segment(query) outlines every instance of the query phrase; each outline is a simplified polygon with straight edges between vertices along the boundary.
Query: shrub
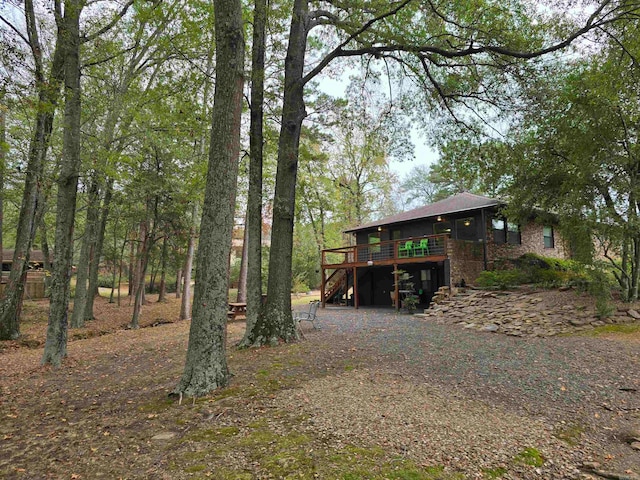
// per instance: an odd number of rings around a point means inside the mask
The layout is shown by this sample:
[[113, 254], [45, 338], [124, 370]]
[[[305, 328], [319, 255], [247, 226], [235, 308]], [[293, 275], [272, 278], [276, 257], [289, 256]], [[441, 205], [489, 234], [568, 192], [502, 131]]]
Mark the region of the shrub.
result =
[[596, 267], [593, 267], [587, 270], [587, 275], [588, 279], [587, 284], [587, 292], [596, 299], [596, 312], [599, 318], [607, 318], [613, 313], [614, 309], [612, 302], [612, 296], [611, 291], [613, 286], [610, 278], [604, 270]]
[[294, 275], [292, 283], [292, 293], [303, 293], [309, 291], [309, 287], [306, 280], [306, 276], [303, 272], [298, 274]]
[[494, 288], [505, 289], [512, 288], [523, 283], [526, 283], [526, 276], [521, 270], [515, 269], [510, 270], [505, 270], [483, 271], [476, 280], [476, 284], [481, 287], [488, 288]]
[[[175, 276], [166, 275], [165, 280], [165, 289], [166, 293], [175, 293], [176, 287], [176, 280]], [[146, 287], [146, 292], [155, 294], [159, 293], [160, 283], [160, 276], [157, 276], [152, 290], [148, 283]]]
[[98, 282], [97, 280], [98, 287], [105, 288], [112, 288], [113, 282], [113, 276], [111, 275], [99, 275], [98, 278]]
[[540, 256], [536, 254], [530, 253], [513, 260], [502, 260], [499, 264], [502, 269], [481, 273], [480, 277], [476, 280], [476, 284], [482, 287], [499, 288], [504, 289], [522, 284], [535, 284], [547, 288], [554, 288], [564, 285], [586, 283], [585, 266], [573, 261]]

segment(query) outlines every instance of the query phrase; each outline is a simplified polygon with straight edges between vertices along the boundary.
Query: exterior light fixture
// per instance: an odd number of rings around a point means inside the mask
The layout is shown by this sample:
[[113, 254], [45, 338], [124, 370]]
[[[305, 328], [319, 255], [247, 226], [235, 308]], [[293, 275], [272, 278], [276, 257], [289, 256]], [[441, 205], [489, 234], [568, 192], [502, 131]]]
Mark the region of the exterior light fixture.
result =
[[464, 221], [464, 226], [468, 226], [466, 227], [470, 226], [470, 222], [471, 224], [470, 219], [469, 221], [468, 219]]
[[378, 226], [377, 230], [380, 231], [382, 231], [382, 227], [380, 226]]
[[375, 263], [371, 260], [370, 259], [367, 263], [368, 266], [373, 266], [373, 263]]
[[440, 222], [442, 221], [442, 217], [439, 215], [438, 215], [436, 220], [439, 222]]

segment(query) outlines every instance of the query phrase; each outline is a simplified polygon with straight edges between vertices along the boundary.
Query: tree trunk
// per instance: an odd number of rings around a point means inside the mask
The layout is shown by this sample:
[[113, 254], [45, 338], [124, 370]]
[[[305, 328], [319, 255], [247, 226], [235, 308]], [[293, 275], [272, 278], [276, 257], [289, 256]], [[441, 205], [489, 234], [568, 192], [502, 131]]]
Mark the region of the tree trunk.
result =
[[303, 72], [307, 39], [308, 0], [295, 0], [285, 66], [285, 85], [281, 126], [278, 149], [278, 159], [273, 209], [272, 239], [270, 252], [267, 297], [264, 314], [259, 318], [254, 329], [254, 345], [270, 344], [275, 345], [280, 340], [287, 342], [297, 340], [297, 332], [291, 313], [291, 280], [295, 194], [301, 126], [306, 114], [303, 96]]
[[632, 273], [630, 295], [630, 302], [637, 301], [639, 297], [640, 281], [640, 236], [636, 235], [633, 239], [634, 251], [634, 255]]
[[236, 298], [236, 302], [242, 303], [246, 303], [247, 289], [247, 281], [248, 259], [248, 231], [246, 218], [248, 214], [245, 214], [245, 226], [243, 236], [243, 246], [241, 259], [241, 263], [238, 282], [238, 289]]
[[181, 298], [182, 291], [183, 275], [183, 271], [180, 267], [176, 273], [176, 297], [177, 299]]
[[251, 345], [256, 337], [254, 329], [262, 310], [262, 233], [263, 141], [264, 78], [266, 37], [266, 25], [267, 15], [266, 0], [255, 0], [253, 30], [250, 120], [250, 155], [249, 186], [245, 227], [245, 241], [242, 250], [247, 252], [247, 314], [245, 334], [239, 345], [246, 348]]
[[89, 189], [88, 196], [88, 203], [84, 234], [82, 240], [79, 259], [76, 269], [76, 285], [73, 306], [73, 311], [71, 317], [71, 328], [83, 328], [85, 322], [84, 311], [87, 300], [88, 291], [87, 286], [89, 275], [89, 267], [94, 246], [95, 240], [95, 229], [99, 214], [98, 206], [99, 198], [97, 173], [94, 173]]
[[50, 260], [51, 258], [46, 227], [42, 221], [41, 224], [41, 240], [43, 256], [44, 260], [43, 260], [45, 275], [44, 279], [45, 287], [45, 296], [49, 296], [51, 284], [51, 279], [52, 265]]
[[66, 355], [69, 290], [73, 249], [73, 237], [78, 178], [80, 166], [81, 104], [80, 77], [80, 41], [79, 20], [83, 4], [77, 0], [65, 1], [64, 18], [65, 31], [63, 36], [65, 56], [65, 105], [62, 159], [58, 183], [54, 261], [51, 289], [51, 299], [47, 334], [42, 363], [59, 366]]
[[[6, 139], [6, 108], [1, 101], [0, 104], [0, 281], [2, 274], [3, 252], [3, 238], [2, 229], [4, 218], [4, 176], [6, 165], [6, 152], [7, 148]], [[1, 97], [0, 100], [4, 100]]]
[[[128, 296], [130, 297], [134, 294], [135, 270], [135, 248], [136, 242], [132, 240], [130, 246], [129, 259], [128, 270], [127, 275], [128, 273]], [[132, 232], [132, 239], [136, 231]]]
[[175, 392], [191, 396], [202, 396], [217, 388], [228, 385], [229, 375], [225, 354], [229, 276], [229, 264], [236, 195], [240, 138], [244, 62], [243, 58], [244, 50], [242, 7], [240, 0], [214, 0], [215, 15], [216, 69], [216, 79], [207, 180], [197, 259], [196, 278], [193, 311], [185, 369]]
[[16, 339], [19, 335], [19, 314], [22, 303], [29, 256], [37, 225], [35, 221], [40, 178], [41, 178], [53, 126], [54, 117], [60, 94], [60, 89], [64, 74], [64, 54], [62, 46], [62, 35], [59, 28], [49, 77], [45, 79], [41, 67], [40, 48], [32, 0], [26, 0], [24, 5], [28, 33], [31, 44], [35, 46], [34, 53], [36, 68], [36, 86], [38, 93], [38, 102], [33, 136], [30, 144], [26, 170], [26, 177], [18, 223], [12, 267], [0, 305], [0, 340]]
[[100, 261], [103, 249], [107, 222], [110, 211], [114, 181], [111, 177], [107, 182], [104, 198], [102, 205], [102, 216], [97, 228], [97, 234], [94, 248], [89, 267], [89, 281], [87, 301], [84, 310], [84, 317], [85, 321], [94, 319], [94, 303], [95, 299], [98, 295], [98, 274]]
[[143, 264], [143, 250], [145, 247], [145, 243], [147, 231], [146, 220], [139, 224], [137, 235], [138, 235], [135, 252], [135, 257], [133, 261], [133, 271], [132, 278], [133, 276], [131, 291], [131, 296], [129, 300], [129, 304], [131, 304], [132, 299], [136, 299], [141, 285], [142, 285], [142, 303], [144, 303], [144, 293], [146, 281], [146, 277], [141, 280]]
[[117, 286], [117, 304], [119, 308], [121, 305], [121, 293], [122, 273], [124, 261], [124, 255], [126, 244], [126, 238], [122, 246], [119, 263], [119, 268]]
[[192, 225], [190, 228], [190, 232], [187, 252], [184, 269], [184, 292], [182, 297], [180, 315], [180, 320], [186, 320], [191, 318], [191, 284], [193, 259], [194, 255], [196, 238], [196, 226], [195, 224], [197, 216], [197, 206], [194, 206], [193, 211], [193, 216]]
[[135, 299], [132, 319], [129, 325], [130, 328], [135, 329], [139, 328], [139, 318], [141, 313], [141, 309], [144, 301], [145, 281], [148, 259], [148, 254], [151, 246], [148, 243], [149, 237], [147, 229], [147, 222], [145, 221], [140, 223], [140, 242], [138, 250], [138, 258], [136, 262], [136, 281], [137, 283], [134, 290], [134, 295]]
[[166, 302], [166, 272], [167, 250], [167, 236], [164, 236], [163, 239], [162, 251], [161, 264], [161, 278], [159, 288], [159, 293], [158, 302]]
[[[155, 257], [151, 262], [151, 271], [150, 280], [148, 288], [149, 292], [152, 293], [155, 289], [156, 280], [157, 272], [159, 264], [155, 261]], [[151, 260], [151, 256], [149, 256], [150, 258]]]

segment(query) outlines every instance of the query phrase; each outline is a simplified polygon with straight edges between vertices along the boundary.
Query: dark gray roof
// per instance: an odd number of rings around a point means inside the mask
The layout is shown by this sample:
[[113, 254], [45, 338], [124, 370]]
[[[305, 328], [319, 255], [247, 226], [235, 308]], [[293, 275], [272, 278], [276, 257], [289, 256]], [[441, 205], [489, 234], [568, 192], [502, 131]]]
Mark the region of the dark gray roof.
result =
[[434, 203], [394, 215], [372, 222], [367, 223], [354, 228], [345, 230], [345, 232], [354, 232], [369, 229], [374, 227], [383, 226], [411, 221], [444, 215], [469, 211], [477, 210], [488, 207], [493, 207], [504, 205], [502, 201], [466, 192], [464, 192]]
[[[30, 254], [30, 263], [44, 263], [44, 253], [40, 250], [32, 250]], [[12, 263], [13, 261], [14, 249], [3, 249], [2, 254], [2, 263]]]

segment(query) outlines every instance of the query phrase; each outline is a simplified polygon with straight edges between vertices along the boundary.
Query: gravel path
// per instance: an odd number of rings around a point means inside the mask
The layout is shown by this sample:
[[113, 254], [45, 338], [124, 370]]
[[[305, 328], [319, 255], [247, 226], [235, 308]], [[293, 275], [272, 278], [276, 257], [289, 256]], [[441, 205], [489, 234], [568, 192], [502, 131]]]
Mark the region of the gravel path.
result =
[[[309, 340], [342, 355], [349, 353], [355, 369], [340, 376], [320, 380], [305, 387], [301, 395], [318, 410], [313, 422], [329, 422], [336, 431], [350, 430], [354, 434], [378, 443], [386, 442], [422, 461], [428, 457], [474, 478], [472, 474], [492, 465], [499, 465], [525, 445], [540, 447], [549, 460], [542, 468], [524, 470], [501, 478], [580, 478], [577, 468], [582, 462], [597, 460], [607, 470], [640, 472], [640, 452], [633, 450], [625, 441], [626, 432], [640, 429], [640, 344], [586, 337], [516, 338], [494, 333], [470, 331], [455, 325], [443, 325], [381, 309], [359, 309], [329, 307], [319, 312], [320, 332], [313, 332], [304, 327]], [[324, 407], [338, 404], [367, 406], [364, 426], [356, 412]], [[384, 439], [372, 438], [371, 429], [364, 427], [382, 418], [389, 425], [381, 430]], [[425, 397], [438, 406], [428, 415], [415, 415]], [[425, 439], [430, 448], [421, 448], [406, 439], [422, 438], [426, 431], [436, 439]], [[406, 393], [398, 396], [388, 394], [390, 381]], [[482, 452], [494, 448], [493, 462], [483, 462]], [[384, 382], [371, 380], [373, 368], [385, 378]], [[408, 419], [406, 428], [395, 428], [402, 418]], [[354, 401], [345, 401], [340, 392], [349, 392]], [[327, 400], [328, 394], [337, 396], [335, 401]], [[395, 412], [393, 421], [388, 419], [389, 412]], [[330, 387], [336, 381], [339, 388]]]

